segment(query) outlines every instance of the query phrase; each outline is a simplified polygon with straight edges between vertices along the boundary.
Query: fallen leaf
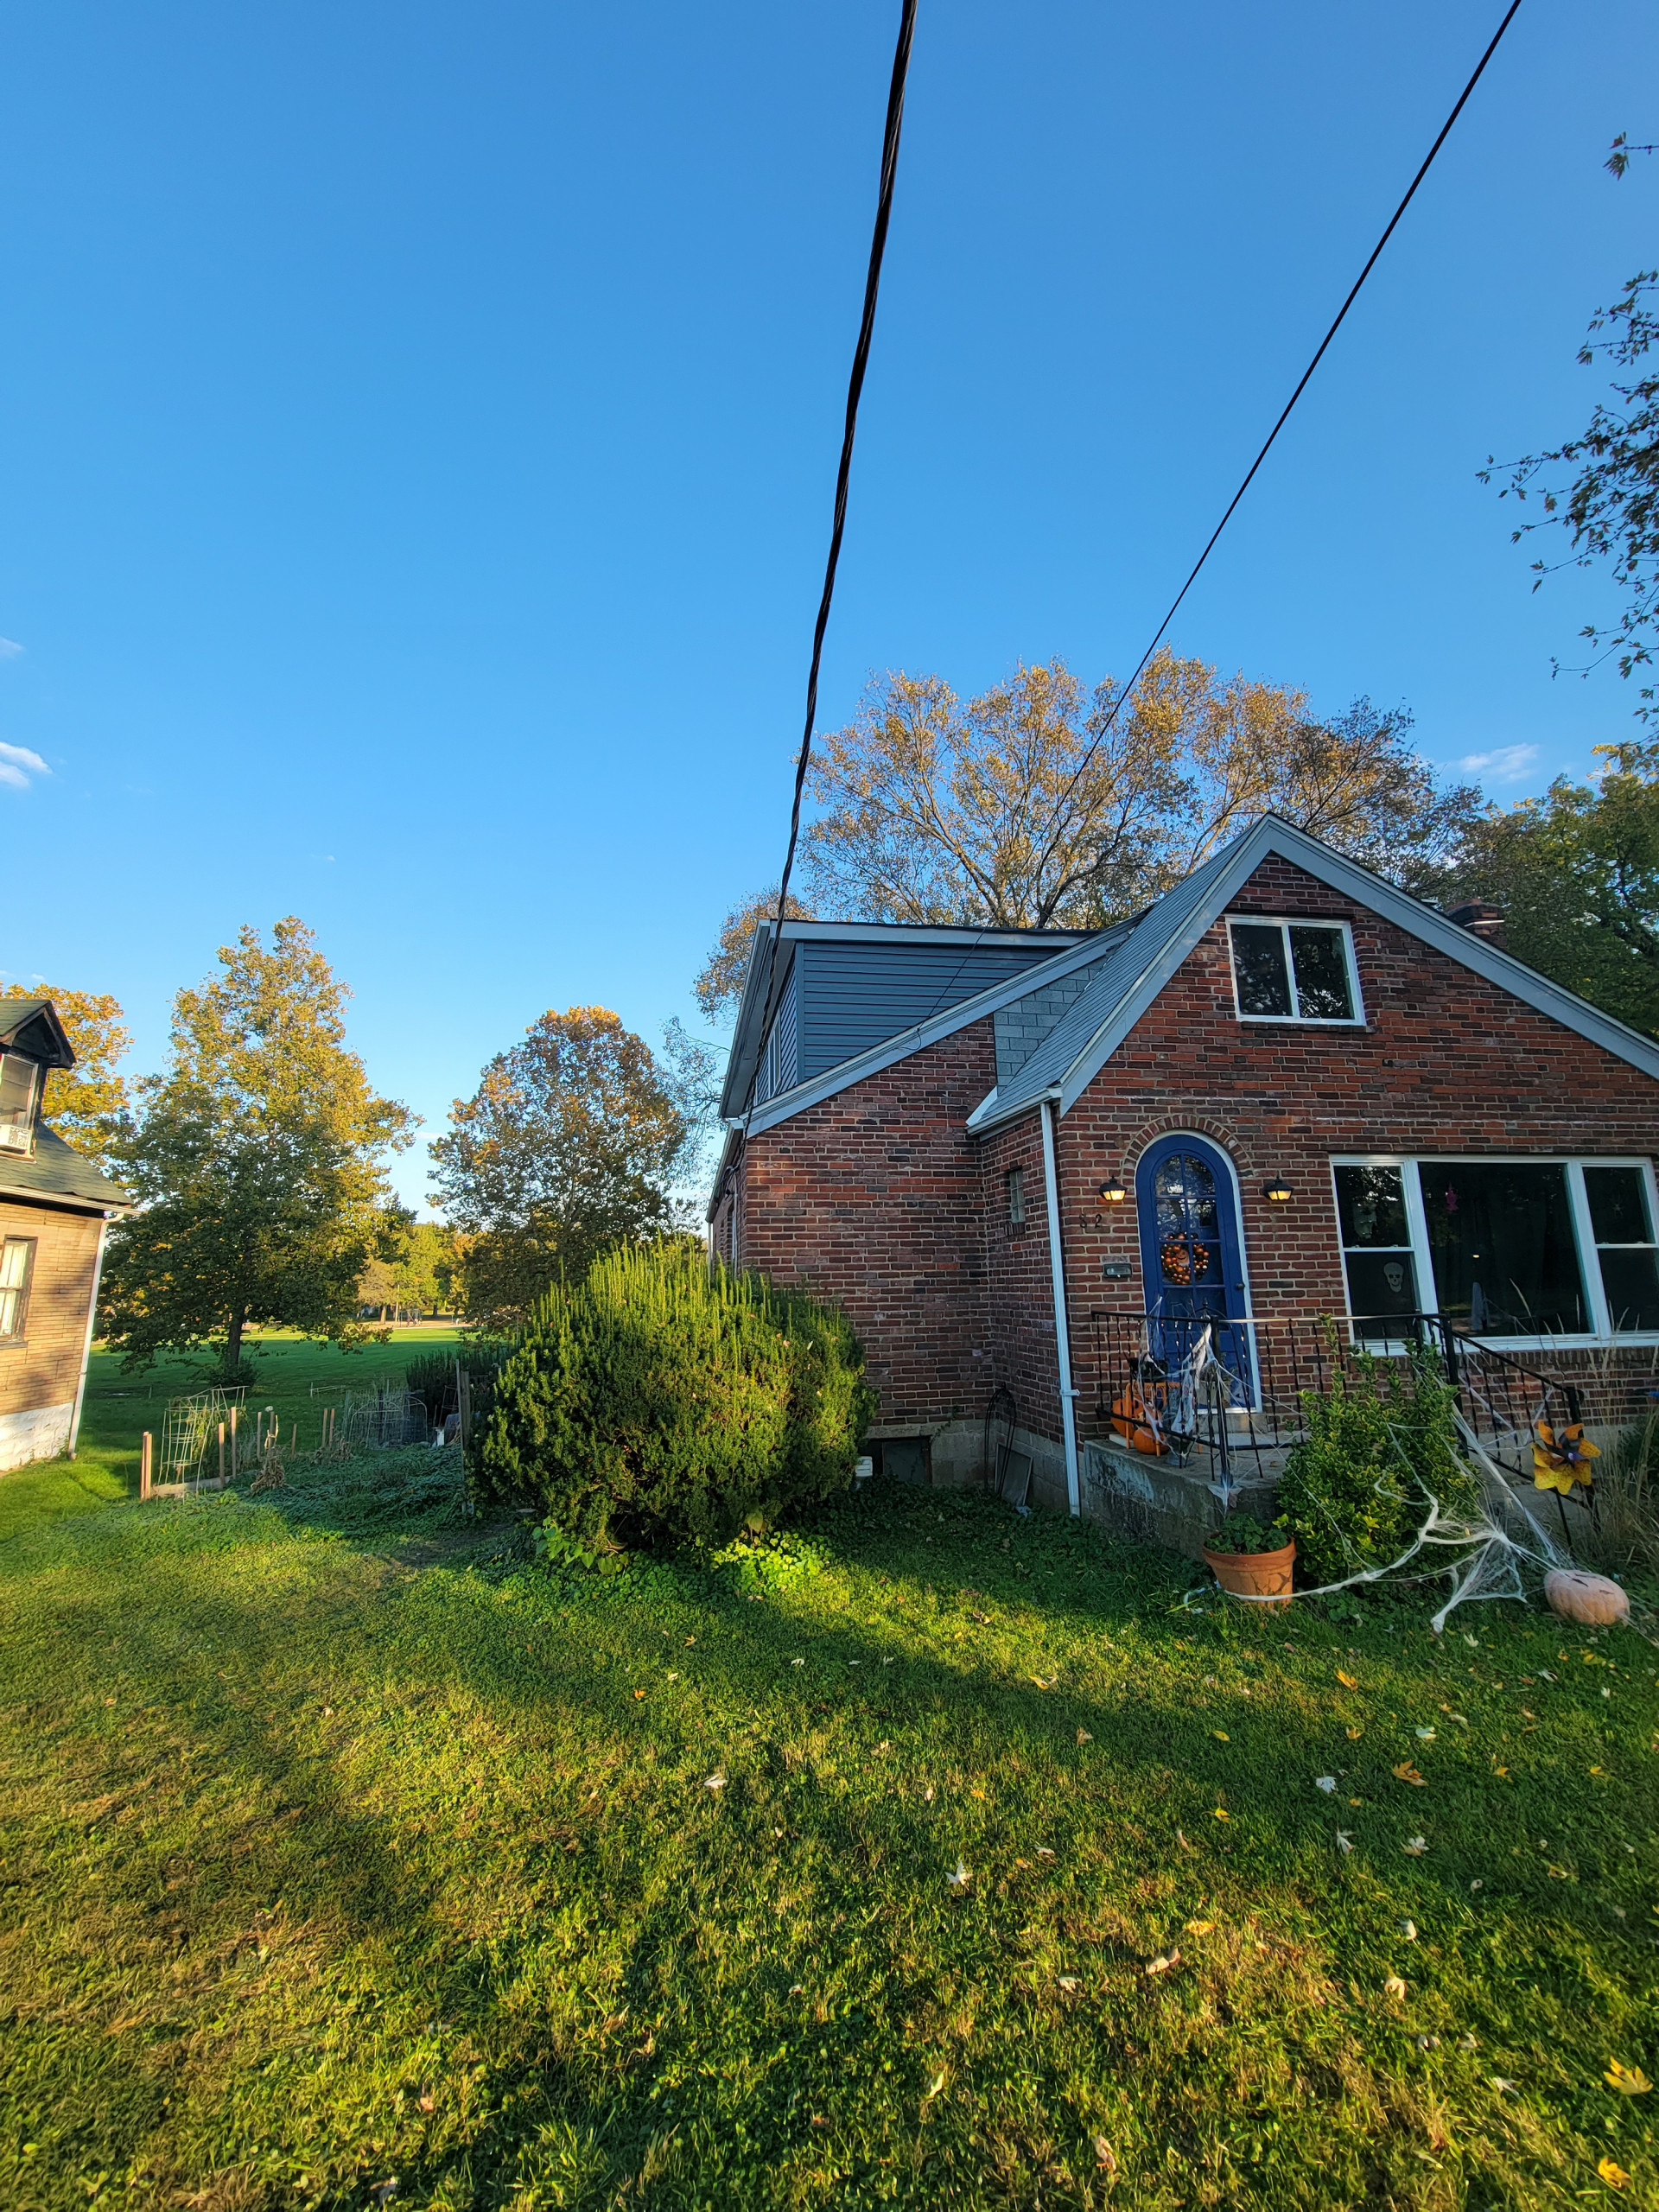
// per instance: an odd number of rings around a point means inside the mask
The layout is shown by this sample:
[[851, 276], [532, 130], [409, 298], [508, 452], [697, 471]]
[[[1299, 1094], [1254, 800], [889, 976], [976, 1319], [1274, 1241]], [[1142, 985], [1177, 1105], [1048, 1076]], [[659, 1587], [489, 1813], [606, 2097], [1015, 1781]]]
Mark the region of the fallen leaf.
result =
[[1054, 1859], [1057, 1855], [1052, 1848], [1045, 1847], [1038, 1847], [1037, 1850], [1039, 1858]]
[[970, 1796], [975, 1799], [982, 1801], [986, 1799], [987, 1793], [982, 1788], [976, 1786], [969, 1790]]
[[942, 2069], [934, 2075], [927, 2091], [925, 2101], [931, 2101], [939, 2094], [944, 2085], [946, 2073]]
[[1118, 2170], [1118, 2163], [1104, 2136], [1096, 2136], [1094, 2139], [1094, 2147], [1098, 2165], [1108, 2173], [1116, 2174]]
[[1551, 1862], [1547, 1868], [1548, 1877], [1565, 1882], [1576, 1882], [1577, 1877], [1569, 1871]]
[[727, 1777], [723, 1771], [717, 1770], [705, 1777], [704, 1787], [713, 1792], [717, 1792], [727, 1786]]
[[1184, 1925], [1184, 1932], [1195, 1936], [1203, 1936], [1211, 1931], [1214, 1923], [1205, 1920], [1191, 1920]]
[[1491, 2078], [1492, 2086], [1501, 2093], [1514, 2093], [1517, 2088], [1515, 2082], [1505, 2077], [1494, 2076]]
[[1432, 1726], [1420, 1726], [1415, 1729], [1414, 1732], [1419, 1740], [1432, 1741], [1435, 1739], [1437, 1731]]
[[1630, 2177], [1628, 2172], [1618, 2165], [1610, 2156], [1604, 2155], [1599, 2162], [1597, 2171], [1600, 2178], [1611, 2187], [1618, 2190], [1624, 2190]]
[[946, 1877], [947, 1885], [959, 1894], [965, 1891], [971, 1881], [971, 1875], [960, 1856], [956, 1870]]
[[1610, 2058], [1604, 2078], [1609, 2085], [1622, 2094], [1631, 2096], [1646, 2093], [1653, 2087], [1651, 2082], [1639, 2068], [1624, 2066], [1619, 2060]]
[[435, 2095], [430, 2088], [423, 2089], [418, 2099], [418, 2107], [423, 2112], [429, 2113], [435, 2109]]
[[1402, 1761], [1392, 1769], [1395, 1777], [1412, 1787], [1427, 1787], [1426, 1780], [1409, 1761]]
[[1592, 1765], [1588, 1770], [1591, 1776], [1596, 1776], [1603, 1774], [1605, 1770], [1600, 1765]]
[[1230, 1738], [1226, 1732], [1218, 1729], [1211, 1732], [1216, 1739], [1224, 1743], [1230, 1742]]
[[674, 1681], [680, 1678], [677, 1671], [671, 1671], [668, 1673], [666, 1679], [670, 1681]]
[[1401, 1932], [1407, 1942], [1416, 1942], [1418, 1935], [1418, 1931], [1414, 1922], [1408, 1917], [1401, 1923]]
[[1230, 1816], [1226, 1809], [1217, 1807], [1214, 1811], [1214, 1818], [1224, 1821], [1229, 1820]]
[[1427, 1847], [1425, 1837], [1420, 1834], [1404, 1842], [1402, 1847], [1402, 1851], [1408, 1855], [1419, 1856], [1426, 1853]]
[[1357, 1689], [1359, 1686], [1357, 1679], [1341, 1669], [1337, 1669], [1337, 1679], [1343, 1687], [1349, 1689]]
[[1178, 1827], [1177, 1834], [1178, 1842], [1182, 1849], [1192, 1853], [1196, 1849], [1185, 1836], [1184, 1832]]
[[1337, 1786], [1336, 1778], [1332, 1776], [1323, 1776], [1316, 1778], [1315, 1784], [1316, 1788], [1327, 1794], [1333, 1794]]
[[1062, 1990], [1069, 1993], [1076, 1990], [1078, 1986], [1078, 1978], [1074, 1976], [1058, 1976], [1057, 1980], [1058, 1986]]
[[1357, 1726], [1349, 1726], [1346, 1731], [1347, 1738], [1351, 1741], [1357, 1741], [1363, 1735], [1363, 1732], [1362, 1728]]
[[1076, 1738], [1077, 1744], [1080, 1746], [1094, 1740], [1092, 1733], [1080, 1727], [1077, 1731]]
[[1397, 2000], [1403, 2000], [1407, 1994], [1407, 1986], [1403, 1979], [1395, 1974], [1386, 1978], [1383, 1986], [1385, 1994]]
[[1182, 1962], [1182, 1953], [1178, 1948], [1167, 1955], [1160, 1955], [1145, 1968], [1148, 1976], [1158, 1976], [1173, 1970]]
[[632, 1694], [635, 1700], [643, 1700], [646, 1694], [646, 1691], [643, 1688], [636, 1688]]
[[1338, 1829], [1336, 1834], [1336, 1840], [1338, 1848], [1345, 1853], [1351, 1853], [1354, 1848], [1351, 1833]]
[[1473, 2051], [1478, 2048], [1478, 2039], [1471, 2033], [1466, 2033], [1459, 2038], [1459, 2048], [1466, 2051]]

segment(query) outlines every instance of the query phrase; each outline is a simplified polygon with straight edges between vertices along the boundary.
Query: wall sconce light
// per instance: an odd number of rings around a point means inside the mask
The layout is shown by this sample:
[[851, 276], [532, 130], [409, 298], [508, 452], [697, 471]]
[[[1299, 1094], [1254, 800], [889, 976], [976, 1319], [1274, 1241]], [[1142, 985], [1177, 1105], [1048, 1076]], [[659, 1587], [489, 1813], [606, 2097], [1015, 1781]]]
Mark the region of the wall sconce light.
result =
[[1116, 1205], [1125, 1202], [1128, 1194], [1126, 1185], [1118, 1179], [1109, 1179], [1100, 1186], [1100, 1197], [1103, 1203]]
[[1263, 1185], [1263, 1195], [1271, 1203], [1282, 1203], [1289, 1201], [1294, 1194], [1281, 1177], [1272, 1177]]

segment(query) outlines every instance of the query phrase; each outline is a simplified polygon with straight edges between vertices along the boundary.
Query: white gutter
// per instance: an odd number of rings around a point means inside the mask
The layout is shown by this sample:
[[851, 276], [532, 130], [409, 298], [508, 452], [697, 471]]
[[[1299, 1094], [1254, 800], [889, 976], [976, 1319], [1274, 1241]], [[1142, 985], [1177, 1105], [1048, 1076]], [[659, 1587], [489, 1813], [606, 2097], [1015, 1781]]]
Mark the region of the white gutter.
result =
[[82, 1358], [67, 1447], [67, 1457], [75, 1457], [94, 1332], [98, 1300], [110, 1217], [106, 1214], [100, 1224], [91, 1298], [89, 1303]]
[[1058, 1093], [1049, 1093], [1042, 1101], [1041, 1122], [1054, 1324], [1057, 1339], [1058, 1389], [1062, 1417], [1068, 1504], [1072, 1517], [1080, 1516], [1080, 1487], [1075, 1417], [1075, 1395], [1072, 1386], [1069, 1343], [1069, 1331], [1061, 1242], [1055, 1130], [1058, 1110]]

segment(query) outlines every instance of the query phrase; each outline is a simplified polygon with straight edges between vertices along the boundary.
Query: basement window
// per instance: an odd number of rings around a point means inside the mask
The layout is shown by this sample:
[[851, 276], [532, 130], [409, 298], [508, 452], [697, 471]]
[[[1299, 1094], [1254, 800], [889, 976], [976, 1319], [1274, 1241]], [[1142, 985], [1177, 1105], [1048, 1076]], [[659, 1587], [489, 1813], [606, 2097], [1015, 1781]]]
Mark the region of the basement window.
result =
[[1351, 936], [1346, 925], [1276, 919], [1230, 922], [1230, 937], [1237, 1014], [1242, 1020], [1353, 1023], [1362, 1020]]
[[1025, 1224], [1026, 1216], [1022, 1168], [1015, 1167], [1008, 1172], [1006, 1178], [1008, 1219], [1011, 1225], [1020, 1226]]
[[15, 1342], [23, 1338], [35, 1244], [33, 1238], [7, 1238], [0, 1247], [0, 1342]]

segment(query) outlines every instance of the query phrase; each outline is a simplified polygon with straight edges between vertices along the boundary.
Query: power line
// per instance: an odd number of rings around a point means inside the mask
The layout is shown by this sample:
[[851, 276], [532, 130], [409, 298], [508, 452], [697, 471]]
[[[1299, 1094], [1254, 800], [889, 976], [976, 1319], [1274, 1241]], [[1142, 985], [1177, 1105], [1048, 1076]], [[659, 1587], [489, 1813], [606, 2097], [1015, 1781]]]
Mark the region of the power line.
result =
[[[1522, 0], [1513, 0], [1404, 194], [1283, 409], [1103, 724], [1057, 801], [1055, 839], [1058, 835], [1058, 813], [1069, 798], [1166, 632], [1175, 615], [1290, 416], [1481, 78], [1520, 6]], [[1035, 872], [1039, 877], [1054, 847], [1052, 840]]]
[[[832, 601], [843, 534], [858, 410], [868, 359], [893, 194], [917, 0], [902, 0], [901, 18], [893, 64], [885, 127], [877, 207], [868, 269], [861, 319], [849, 378], [829, 552], [815, 629], [807, 687], [804, 733], [796, 768], [789, 839], [780, 882], [776, 922], [772, 935], [766, 988], [761, 1001], [763, 1017], [772, 987], [798, 836], [802, 804], [814, 732], [822, 654]], [[760, 1069], [759, 1058], [750, 1086], [748, 1117], [752, 1117]]]

